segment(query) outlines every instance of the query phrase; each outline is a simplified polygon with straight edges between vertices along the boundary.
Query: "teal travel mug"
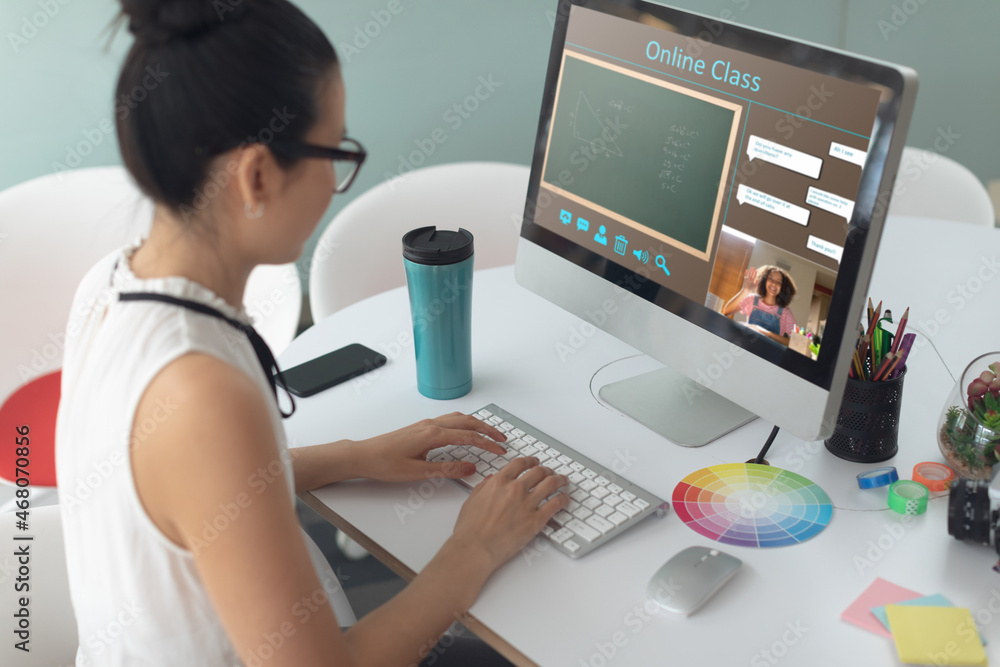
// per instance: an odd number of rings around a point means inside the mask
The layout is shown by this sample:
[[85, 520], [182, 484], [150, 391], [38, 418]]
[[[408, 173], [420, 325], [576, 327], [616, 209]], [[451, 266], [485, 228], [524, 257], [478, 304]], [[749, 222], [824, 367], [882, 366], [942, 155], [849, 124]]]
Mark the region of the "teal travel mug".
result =
[[472, 389], [471, 336], [471, 312], [474, 251], [472, 234], [463, 228], [457, 231], [439, 230], [433, 226], [411, 230], [403, 236], [403, 252], [413, 327], [418, 389], [421, 394], [434, 399], [453, 399], [464, 395]]

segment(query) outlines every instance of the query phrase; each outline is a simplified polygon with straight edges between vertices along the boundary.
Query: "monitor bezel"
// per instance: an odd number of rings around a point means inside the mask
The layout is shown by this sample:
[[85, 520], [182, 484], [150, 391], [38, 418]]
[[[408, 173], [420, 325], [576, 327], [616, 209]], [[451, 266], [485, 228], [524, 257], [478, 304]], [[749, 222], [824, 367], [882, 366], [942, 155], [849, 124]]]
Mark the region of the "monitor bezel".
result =
[[[854, 342], [856, 324], [860, 316], [859, 297], [867, 292], [874, 257], [889, 200], [902, 145], [896, 131], [906, 132], [915, 91], [915, 75], [903, 68], [805, 41], [797, 40], [688, 11], [637, 0], [559, 0], [521, 231], [521, 237], [689, 322], [727, 342], [737, 346], [822, 389], [834, 390], [839, 368], [846, 374], [844, 350]], [[876, 121], [828, 313], [825, 334], [816, 360], [757, 336], [747, 336], [747, 328], [652, 281], [640, 279], [634, 270], [590, 251], [534, 223], [550, 121], [555, 103], [556, 84], [564, 51], [570, 11], [574, 5], [629, 20], [628, 14], [646, 13], [677, 28], [677, 33], [695, 39], [701, 34], [711, 35], [713, 44], [772, 59], [780, 52], [781, 62], [821, 74], [879, 85], [883, 90]]]

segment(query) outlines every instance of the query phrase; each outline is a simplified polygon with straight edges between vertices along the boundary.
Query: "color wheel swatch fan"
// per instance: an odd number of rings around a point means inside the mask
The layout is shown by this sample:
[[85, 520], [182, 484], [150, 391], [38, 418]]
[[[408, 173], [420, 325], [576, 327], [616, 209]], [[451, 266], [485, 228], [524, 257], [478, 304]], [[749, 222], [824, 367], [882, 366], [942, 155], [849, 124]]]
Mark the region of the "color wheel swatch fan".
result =
[[803, 476], [781, 469], [753, 463], [719, 464], [696, 471], [686, 477], [675, 487], [672, 498], [674, 509], [682, 520], [697, 533], [716, 541], [732, 545], [767, 548], [800, 543], [816, 535], [826, 527], [832, 515], [832, 502], [822, 488]]

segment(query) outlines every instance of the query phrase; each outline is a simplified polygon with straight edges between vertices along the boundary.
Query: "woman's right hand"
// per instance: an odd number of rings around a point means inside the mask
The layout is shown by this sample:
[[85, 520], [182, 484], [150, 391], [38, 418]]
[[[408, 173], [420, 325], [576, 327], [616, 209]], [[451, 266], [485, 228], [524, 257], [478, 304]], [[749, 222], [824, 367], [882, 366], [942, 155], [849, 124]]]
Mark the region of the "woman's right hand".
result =
[[563, 475], [555, 474], [549, 467], [539, 465], [536, 457], [517, 457], [501, 470], [488, 477], [475, 488], [463, 505], [456, 523], [452, 539], [462, 545], [485, 550], [493, 571], [514, 555], [534, 537], [556, 513], [568, 506], [569, 496], [561, 493], [542, 504], [545, 499], [567, 484], [569, 480]]
[[751, 267], [746, 271], [743, 286], [744, 291], [752, 292], [756, 291], [758, 280], [757, 268]]

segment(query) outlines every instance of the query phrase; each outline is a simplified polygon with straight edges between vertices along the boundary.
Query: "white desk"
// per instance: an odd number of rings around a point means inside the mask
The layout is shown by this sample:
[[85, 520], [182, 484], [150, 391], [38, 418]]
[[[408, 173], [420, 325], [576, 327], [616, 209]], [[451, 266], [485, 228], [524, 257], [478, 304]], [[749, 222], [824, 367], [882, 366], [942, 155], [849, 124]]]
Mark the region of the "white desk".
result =
[[[979, 617], [989, 656], [1000, 659], [1000, 576], [990, 569], [998, 557], [990, 548], [959, 543], [946, 533], [947, 498], [934, 499], [926, 515], [908, 520], [883, 508], [886, 490], [858, 491], [854, 475], [868, 466], [836, 459], [819, 443], [807, 443], [780, 433], [768, 456], [772, 464], [801, 473], [824, 487], [837, 508], [828, 528], [804, 544], [771, 550], [721, 546], [744, 561], [742, 571], [692, 618], [642, 611], [647, 579], [670, 555], [692, 544], [720, 546], [687, 528], [673, 512], [663, 519], [650, 518], [579, 562], [552, 551], [526, 551], [494, 573], [470, 613], [472, 627], [512, 660], [548, 666], [651, 665], [789, 665], [898, 665], [893, 642], [841, 621], [840, 613], [878, 576], [925, 594], [941, 593]], [[345, 438], [363, 438], [452, 410], [470, 412], [493, 401], [603, 464], [631, 462], [624, 476], [668, 500], [681, 478], [705, 465], [748, 460], [759, 450], [771, 427], [758, 420], [701, 449], [686, 449], [671, 444], [631, 420], [602, 407], [591, 391], [591, 377], [606, 364], [637, 354], [633, 348], [597, 330], [573, 355], [561, 360], [555, 344], [568, 343], [583, 322], [515, 284], [511, 266], [476, 273], [474, 292], [474, 387], [471, 393], [453, 401], [434, 401], [417, 394], [409, 309], [405, 287], [378, 295], [334, 315], [302, 334], [279, 359], [285, 368], [350, 342], [361, 342], [386, 353], [390, 362], [379, 371], [298, 402], [298, 413], [286, 423], [291, 447]], [[972, 357], [996, 347], [1000, 282], [992, 263], [1000, 260], [1000, 230], [923, 219], [892, 219], [886, 229], [870, 293], [884, 300], [897, 317], [911, 305], [911, 327], [928, 331], [956, 377]], [[358, 480], [304, 494], [305, 500], [340, 527], [369, 544], [403, 577], [421, 570], [450, 533], [466, 493], [450, 483], [385, 484]], [[915, 462], [941, 459], [935, 439], [936, 422], [953, 382], [928, 344], [912, 350], [902, 406], [899, 454], [890, 462], [907, 479]], [[633, 370], [649, 360], [639, 358], [606, 367], [595, 386]], [[960, 307], [956, 285], [967, 285], [974, 298]], [[601, 645], [615, 656], [603, 662]], [[929, 326], [936, 314], [944, 324]]]

